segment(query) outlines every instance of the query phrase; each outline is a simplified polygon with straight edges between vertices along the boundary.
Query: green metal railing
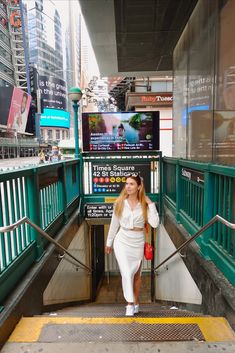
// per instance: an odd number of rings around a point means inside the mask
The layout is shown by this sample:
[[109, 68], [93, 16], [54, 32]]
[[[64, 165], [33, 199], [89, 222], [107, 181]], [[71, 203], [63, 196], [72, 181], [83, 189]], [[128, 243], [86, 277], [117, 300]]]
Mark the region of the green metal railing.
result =
[[[79, 170], [80, 160], [75, 160], [60, 162], [51, 164], [34, 166], [30, 168], [21, 169], [0, 173], [0, 228], [5, 227], [16, 222], [20, 219], [26, 217], [39, 227], [46, 231], [53, 237], [62, 225], [66, 223], [71, 213], [77, 208], [80, 197], [80, 189]], [[45, 238], [42, 238], [38, 231], [34, 228], [30, 227], [27, 223], [22, 223], [19, 227], [0, 233], [0, 302], [6, 296], [15, 285], [18, 280], [24, 275], [35, 261], [40, 259], [48, 242]]]
[[220, 223], [218, 224], [222, 224], [225, 226], [229, 229], [235, 230], [235, 224], [229, 222], [225, 219], [224, 218], [219, 216], [220, 215], [216, 215], [195, 234], [190, 238], [187, 240], [178, 248], [153, 269], [156, 275], [157, 271], [161, 266], [167, 262], [178, 253], [186, 247], [193, 241], [199, 237], [205, 230], [211, 227], [215, 224]]
[[[36, 260], [39, 261], [48, 242], [47, 238], [42, 236], [36, 227], [30, 227], [24, 222], [17, 227], [10, 230], [7, 226], [15, 223], [20, 219], [30, 219], [32, 223], [48, 233], [53, 237], [67, 220], [78, 205], [81, 199], [85, 203], [105, 203], [107, 196], [116, 197], [118, 193], [108, 193], [102, 192], [95, 194], [93, 188], [93, 182], [92, 178], [94, 165], [99, 166], [105, 165], [114, 168], [140, 168], [147, 176], [149, 184], [149, 192], [155, 202], [161, 203], [161, 187], [160, 183], [161, 163], [161, 152], [147, 152], [136, 155], [132, 153], [124, 153], [119, 156], [113, 154], [85, 155], [71, 161], [40, 165], [29, 168], [0, 173], [0, 227], [7, 230], [0, 234], [0, 302], [5, 297]], [[115, 180], [120, 180], [118, 171]]]
[[3, 233], [16, 230], [20, 225], [26, 224], [33, 228], [50, 242], [54, 244], [59, 250], [63, 252], [63, 254], [59, 257], [62, 258], [67, 254], [70, 258], [70, 259], [74, 260], [75, 264], [77, 267], [87, 271], [90, 273], [94, 270], [79, 260], [70, 252], [66, 249], [60, 244], [56, 241], [48, 234], [26, 217], [23, 217], [23, 218], [12, 224], [8, 226], [4, 227], [0, 227], [0, 233]]
[[[83, 156], [82, 160], [78, 159], [0, 173], [0, 227], [5, 227], [16, 222], [20, 219], [26, 217], [53, 237], [68, 220], [73, 211], [77, 208], [80, 200], [84, 203], [99, 203], [110, 202], [106, 196], [116, 197], [117, 193], [94, 193], [92, 174], [95, 168], [103, 164], [108, 165], [113, 170], [116, 165], [123, 167], [130, 166], [144, 170], [150, 167], [149, 182], [149, 187], [152, 199], [159, 204], [161, 212], [162, 193], [165, 204], [175, 216], [177, 221], [183, 225], [191, 235], [195, 234], [217, 214], [231, 223], [235, 223], [235, 208], [234, 204], [235, 190], [235, 168], [168, 158], [163, 158], [163, 169], [161, 154], [153, 153], [147, 153], [133, 158], [133, 154], [128, 154], [117, 157], [110, 155]], [[42, 257], [48, 242], [37, 230], [24, 223], [18, 227], [0, 234], [0, 302], [4, 299], [19, 280], [31, 267], [33, 263]], [[235, 285], [235, 230], [227, 228], [224, 224], [216, 224], [204, 231], [202, 236], [197, 240], [202, 256], [213, 261], [217, 267], [221, 270], [231, 283]]]
[[[175, 216], [177, 221], [182, 224], [191, 235], [195, 233], [211, 219], [217, 214], [227, 220], [228, 222], [235, 223], [235, 205], [234, 201], [235, 195], [235, 168], [231, 167], [195, 162], [172, 158], [163, 158], [163, 174], [164, 186], [163, 184], [164, 203], [171, 211]], [[201, 237], [196, 240], [200, 248], [202, 256], [213, 261], [217, 267], [221, 270], [231, 283], [235, 286], [235, 230], [227, 227], [221, 223], [216, 223], [211, 228], [206, 230]]]
[[63, 212], [62, 186], [63, 186], [61, 182], [59, 181], [41, 189], [40, 188], [40, 193], [41, 215], [41, 220], [42, 228], [45, 229], [57, 218], [57, 216]]

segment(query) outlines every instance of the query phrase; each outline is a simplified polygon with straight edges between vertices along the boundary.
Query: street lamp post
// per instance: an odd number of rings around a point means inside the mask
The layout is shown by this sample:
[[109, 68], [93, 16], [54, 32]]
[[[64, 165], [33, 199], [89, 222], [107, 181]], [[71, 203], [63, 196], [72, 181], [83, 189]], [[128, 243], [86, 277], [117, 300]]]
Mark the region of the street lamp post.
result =
[[79, 142], [78, 123], [78, 114], [79, 102], [82, 96], [82, 92], [80, 88], [78, 87], [74, 87], [70, 89], [68, 93], [69, 97], [72, 101], [73, 102], [74, 118], [74, 127], [75, 145], [75, 158], [78, 158], [79, 156]]

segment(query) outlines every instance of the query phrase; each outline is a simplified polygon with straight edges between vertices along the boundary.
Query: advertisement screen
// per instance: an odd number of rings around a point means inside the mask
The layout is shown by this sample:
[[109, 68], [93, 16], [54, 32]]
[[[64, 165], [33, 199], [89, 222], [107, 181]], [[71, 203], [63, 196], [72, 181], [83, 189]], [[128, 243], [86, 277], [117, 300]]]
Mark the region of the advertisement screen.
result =
[[39, 86], [41, 98], [43, 102], [43, 107], [45, 108], [49, 108], [66, 110], [66, 95], [67, 97], [66, 85], [65, 81], [56, 78], [52, 76], [48, 76], [40, 75], [39, 78]]
[[82, 113], [82, 120], [83, 146], [83, 152], [118, 151], [134, 151], [159, 150], [159, 112], [108, 112], [106, 113]]
[[40, 126], [43, 127], [49, 126], [52, 127], [57, 127], [70, 128], [70, 113], [66, 111], [53, 109], [44, 109], [44, 113], [42, 114], [41, 115], [40, 122]]
[[5, 128], [7, 125], [9, 111], [11, 103], [12, 93], [14, 88], [13, 86], [11, 87], [0, 87], [0, 125], [4, 126]]
[[31, 101], [32, 97], [21, 89], [14, 87], [11, 102], [8, 118], [7, 124], [7, 128], [16, 130], [18, 132], [25, 132], [30, 106]]

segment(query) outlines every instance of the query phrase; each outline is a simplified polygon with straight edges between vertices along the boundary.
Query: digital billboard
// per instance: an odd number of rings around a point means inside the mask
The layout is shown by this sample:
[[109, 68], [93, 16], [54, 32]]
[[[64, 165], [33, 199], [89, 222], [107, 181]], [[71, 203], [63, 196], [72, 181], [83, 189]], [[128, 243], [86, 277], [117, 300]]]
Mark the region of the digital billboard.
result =
[[66, 102], [67, 96], [66, 85], [65, 81], [56, 78], [52, 76], [39, 75], [39, 83], [40, 95], [43, 102], [43, 107], [46, 108], [59, 109], [66, 110]]
[[44, 109], [44, 113], [42, 115], [41, 113], [40, 123], [40, 127], [55, 127], [70, 128], [70, 113], [66, 111], [54, 109]]
[[11, 103], [12, 95], [14, 87], [12, 86], [10, 87], [0, 87], [0, 125], [4, 126], [5, 128], [7, 125], [9, 111]]
[[134, 151], [159, 150], [159, 112], [108, 112], [106, 113], [83, 113], [82, 116], [83, 152], [117, 151]]

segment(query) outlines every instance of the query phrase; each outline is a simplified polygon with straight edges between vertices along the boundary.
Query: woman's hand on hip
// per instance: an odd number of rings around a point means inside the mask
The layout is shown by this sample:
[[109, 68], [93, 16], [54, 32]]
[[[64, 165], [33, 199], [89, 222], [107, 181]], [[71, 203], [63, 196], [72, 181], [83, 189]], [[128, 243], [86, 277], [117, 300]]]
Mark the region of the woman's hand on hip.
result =
[[110, 254], [112, 251], [112, 247], [106, 246], [105, 248], [105, 252], [106, 254]]

